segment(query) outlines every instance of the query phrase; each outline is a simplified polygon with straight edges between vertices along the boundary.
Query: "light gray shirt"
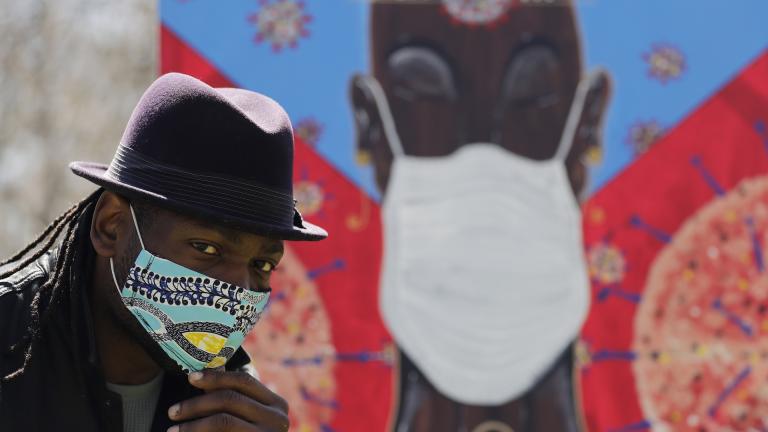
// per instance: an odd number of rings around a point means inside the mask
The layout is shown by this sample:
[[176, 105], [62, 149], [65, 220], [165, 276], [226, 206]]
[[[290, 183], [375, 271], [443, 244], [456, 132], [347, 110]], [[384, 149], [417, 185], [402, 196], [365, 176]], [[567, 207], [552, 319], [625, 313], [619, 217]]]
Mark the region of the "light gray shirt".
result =
[[107, 388], [121, 396], [123, 411], [123, 432], [150, 432], [163, 381], [163, 373], [160, 374], [147, 383], [136, 385], [122, 385], [107, 383]]

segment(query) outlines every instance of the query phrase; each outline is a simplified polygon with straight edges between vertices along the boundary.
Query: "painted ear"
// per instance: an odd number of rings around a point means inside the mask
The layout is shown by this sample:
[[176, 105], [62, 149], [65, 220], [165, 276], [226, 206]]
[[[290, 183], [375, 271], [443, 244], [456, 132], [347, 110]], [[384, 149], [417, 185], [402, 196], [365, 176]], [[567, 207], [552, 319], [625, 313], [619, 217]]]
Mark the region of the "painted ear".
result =
[[383, 133], [381, 117], [370, 88], [365, 82], [366, 78], [360, 74], [356, 74], [351, 77], [349, 85], [349, 95], [351, 104], [353, 111], [353, 121], [355, 126], [357, 158], [360, 164], [369, 164], [372, 152], [374, 151], [375, 144], [383, 138]]
[[585, 101], [585, 107], [578, 133], [578, 139], [584, 153], [590, 149], [598, 149], [602, 148], [602, 125], [607, 109], [612, 89], [612, 84], [607, 71], [601, 69], [592, 73], [596, 74], [595, 75]]
[[582, 197], [587, 188], [588, 180], [588, 167], [598, 165], [602, 160], [602, 125], [607, 109], [612, 91], [612, 83], [607, 71], [601, 69], [594, 72], [586, 98], [584, 107], [571, 152], [566, 162], [570, 179], [574, 194], [578, 197]]
[[381, 192], [385, 191], [391, 164], [393, 156], [383, 130], [382, 116], [367, 80], [373, 79], [356, 73], [351, 78], [349, 84], [349, 97], [353, 112], [353, 120], [355, 127], [355, 136], [357, 156], [357, 160], [360, 165], [366, 165], [373, 164], [377, 184]]

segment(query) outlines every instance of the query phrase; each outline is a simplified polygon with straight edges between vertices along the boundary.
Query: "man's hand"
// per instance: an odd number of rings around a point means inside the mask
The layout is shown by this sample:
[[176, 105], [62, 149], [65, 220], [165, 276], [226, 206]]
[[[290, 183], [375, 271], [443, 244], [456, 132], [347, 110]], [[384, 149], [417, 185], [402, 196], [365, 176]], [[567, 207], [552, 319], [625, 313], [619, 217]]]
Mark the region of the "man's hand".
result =
[[206, 391], [206, 394], [180, 402], [169, 409], [169, 418], [175, 421], [187, 421], [169, 429], [170, 432], [287, 432], [289, 427], [288, 406], [285, 400], [267, 388], [247, 372], [208, 371], [190, 373], [189, 380], [192, 385]]

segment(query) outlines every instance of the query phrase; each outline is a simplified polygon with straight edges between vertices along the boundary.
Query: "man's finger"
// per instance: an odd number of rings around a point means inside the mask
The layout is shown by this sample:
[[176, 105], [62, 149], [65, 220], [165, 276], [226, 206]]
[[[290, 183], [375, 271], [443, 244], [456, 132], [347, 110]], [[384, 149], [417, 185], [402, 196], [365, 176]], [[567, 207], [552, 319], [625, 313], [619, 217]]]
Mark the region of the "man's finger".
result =
[[177, 425], [170, 428], [167, 432], [267, 432], [268, 430], [246, 422], [231, 415], [225, 413], [221, 413], [216, 415], [190, 422]]
[[200, 371], [189, 374], [189, 380], [192, 385], [204, 390], [233, 389], [261, 403], [274, 407], [287, 414], [288, 412], [288, 404], [284, 399], [269, 389], [248, 373], [241, 371], [226, 371], [222, 372], [214, 371]]
[[224, 390], [213, 390], [206, 394], [182, 401], [170, 408], [168, 414], [171, 419], [177, 421], [191, 420], [215, 415], [221, 413], [228, 413], [245, 421], [266, 427], [266, 430], [287, 431], [289, 422], [287, 414], [274, 407], [264, 405], [234, 390], [226, 389]]

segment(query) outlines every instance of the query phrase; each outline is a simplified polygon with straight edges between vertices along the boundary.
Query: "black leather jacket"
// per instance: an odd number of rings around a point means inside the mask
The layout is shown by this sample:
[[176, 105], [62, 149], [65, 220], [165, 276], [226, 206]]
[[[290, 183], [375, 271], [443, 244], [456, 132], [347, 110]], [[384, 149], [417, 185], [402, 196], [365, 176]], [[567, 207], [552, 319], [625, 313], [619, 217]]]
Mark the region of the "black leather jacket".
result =
[[[14, 379], [0, 381], [0, 431], [79, 431], [122, 431], [122, 403], [119, 395], [108, 390], [101, 372], [86, 291], [90, 281], [94, 253], [88, 234], [91, 217], [90, 210], [83, 214], [77, 231], [76, 252], [70, 276], [71, 291], [53, 311], [51, 318], [41, 330], [40, 338], [34, 347], [31, 360], [22, 374]], [[20, 368], [24, 361], [24, 349], [8, 354], [9, 347], [23, 340], [28, 331], [30, 320], [30, 304], [43, 283], [51, 276], [51, 271], [58, 257], [58, 249], [53, 249], [32, 264], [0, 281], [0, 378]], [[189, 384], [185, 376], [166, 373], [153, 422], [152, 431], [166, 431], [173, 423], [167, 418], [167, 410], [172, 404], [202, 393]], [[227, 369], [239, 369], [251, 361], [243, 350], [239, 349], [227, 365]], [[49, 305], [41, 305], [42, 311]]]

